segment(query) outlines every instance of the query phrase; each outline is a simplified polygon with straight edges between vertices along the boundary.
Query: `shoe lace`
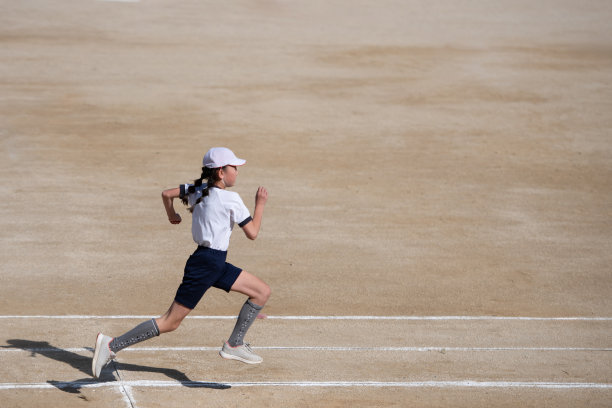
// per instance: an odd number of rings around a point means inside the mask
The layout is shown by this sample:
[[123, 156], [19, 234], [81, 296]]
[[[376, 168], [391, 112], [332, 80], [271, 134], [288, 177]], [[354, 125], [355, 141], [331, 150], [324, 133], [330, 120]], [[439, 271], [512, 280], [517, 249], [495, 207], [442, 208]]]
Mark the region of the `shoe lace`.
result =
[[244, 343], [244, 347], [250, 352], [254, 352], [253, 351], [251, 348], [249, 343]]

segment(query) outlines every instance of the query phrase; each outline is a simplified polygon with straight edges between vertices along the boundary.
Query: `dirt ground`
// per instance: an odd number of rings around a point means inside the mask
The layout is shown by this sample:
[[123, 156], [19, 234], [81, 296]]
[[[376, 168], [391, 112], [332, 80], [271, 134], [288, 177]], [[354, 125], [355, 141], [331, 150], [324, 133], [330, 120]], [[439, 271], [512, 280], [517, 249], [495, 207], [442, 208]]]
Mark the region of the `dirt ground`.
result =
[[[0, 0], [0, 185], [4, 199], [0, 207], [0, 406], [69, 406], [295, 406], [467, 406], [612, 406], [612, 3], [603, 0], [481, 1], [200, 1]], [[212, 146], [227, 146], [247, 161], [234, 188], [252, 211], [257, 186], [266, 185], [270, 195], [260, 236], [254, 243], [235, 230], [228, 259], [268, 282], [274, 292], [264, 311], [272, 318], [256, 322], [248, 336], [265, 360], [255, 368], [221, 360], [215, 350], [228, 335], [244, 298], [216, 290], [208, 292], [193, 314], [178, 330], [121, 353], [102, 384], [90, 380], [91, 347], [98, 331], [117, 336], [142, 320], [163, 313], [171, 303], [188, 256], [194, 249], [187, 210], [175, 203], [185, 221], [176, 227], [167, 222], [159, 193], [199, 177], [202, 155]], [[364, 319], [315, 319], [322, 316], [360, 316]]]

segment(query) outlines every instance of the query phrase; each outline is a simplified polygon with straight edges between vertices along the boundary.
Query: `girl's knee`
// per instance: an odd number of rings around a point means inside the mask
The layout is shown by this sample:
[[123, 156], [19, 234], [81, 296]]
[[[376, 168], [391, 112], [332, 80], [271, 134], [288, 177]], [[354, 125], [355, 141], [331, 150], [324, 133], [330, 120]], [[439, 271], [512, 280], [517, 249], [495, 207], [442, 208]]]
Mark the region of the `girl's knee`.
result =
[[271, 290], [270, 286], [264, 283], [263, 284], [260, 290], [262, 290], [261, 291], [260, 295], [265, 304], [266, 301], [267, 302], [271, 295]]
[[161, 319], [156, 320], [160, 334], [162, 333], [166, 333], [171, 332], [175, 330], [180, 326], [181, 322], [182, 321], [176, 320], [170, 320], [161, 318]]
[[175, 331], [180, 326], [181, 322], [182, 321], [173, 321], [169, 326], [169, 331]]
[[174, 301], [166, 313], [162, 316], [157, 319], [156, 320], [160, 333], [165, 333], [173, 331], [177, 329], [180, 325], [183, 320], [188, 314], [192, 310]]

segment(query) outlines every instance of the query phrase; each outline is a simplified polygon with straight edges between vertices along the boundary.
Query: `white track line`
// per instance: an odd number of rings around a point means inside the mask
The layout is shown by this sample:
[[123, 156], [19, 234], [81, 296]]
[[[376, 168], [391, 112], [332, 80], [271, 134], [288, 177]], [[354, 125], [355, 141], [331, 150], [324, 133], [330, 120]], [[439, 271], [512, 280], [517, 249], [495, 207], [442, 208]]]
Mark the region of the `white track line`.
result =
[[[516, 316], [266, 316], [270, 320], [418, 320], [508, 320], [531, 321], [612, 321], [612, 317], [538, 317]], [[0, 315], [0, 319], [149, 319], [154, 315]], [[187, 319], [222, 320], [236, 319], [236, 316], [186, 316]]]
[[116, 362], [113, 362], [113, 367], [119, 381], [119, 390], [125, 403], [127, 407], [131, 408], [135, 408], [136, 406], [134, 402], [135, 401], [131, 391], [131, 386], [126, 386], [117, 367]]
[[380, 387], [417, 388], [535, 388], [558, 389], [612, 389], [612, 384], [608, 383], [553, 382], [523, 382], [501, 381], [474, 381], [470, 380], [454, 381], [419, 381], [397, 382], [362, 381], [343, 381], [323, 382], [301, 381], [274, 381], [252, 382], [180, 381], [156, 381], [140, 380], [138, 381], [108, 382], [83, 381], [48, 383], [0, 383], [0, 390], [29, 389], [78, 388], [90, 388], [117, 387], [121, 385], [127, 387], [176, 387], [180, 386], [193, 387], [295, 387]]
[[[312, 351], [337, 351], [356, 352], [363, 351], [416, 352], [450, 352], [455, 351], [464, 352], [475, 351], [473, 352], [490, 351], [546, 351], [559, 352], [563, 351], [598, 352], [611, 352], [612, 348], [601, 347], [597, 348], [577, 347], [443, 347], [437, 346], [407, 347], [354, 347], [332, 346], [250, 346], [254, 349], [261, 350], [289, 350]], [[75, 353], [84, 352], [93, 352], [93, 348], [82, 347], [78, 348], [29, 348], [25, 349], [15, 348], [0, 348], [0, 353], [9, 352], [46, 353], [51, 352], [71, 352]], [[126, 348], [121, 352], [184, 351], [218, 351], [220, 347], [138, 347]]]

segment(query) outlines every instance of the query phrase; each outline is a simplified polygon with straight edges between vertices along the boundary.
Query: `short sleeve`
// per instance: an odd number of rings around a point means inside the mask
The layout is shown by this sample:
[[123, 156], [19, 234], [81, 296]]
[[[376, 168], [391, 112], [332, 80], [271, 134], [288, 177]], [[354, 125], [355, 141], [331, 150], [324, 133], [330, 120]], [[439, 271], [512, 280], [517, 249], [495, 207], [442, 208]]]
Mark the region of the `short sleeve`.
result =
[[241, 227], [242, 227], [252, 220], [251, 216], [249, 211], [238, 194], [236, 193], [232, 202], [231, 215], [232, 213], [232, 221], [236, 223]]

